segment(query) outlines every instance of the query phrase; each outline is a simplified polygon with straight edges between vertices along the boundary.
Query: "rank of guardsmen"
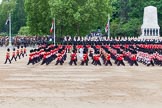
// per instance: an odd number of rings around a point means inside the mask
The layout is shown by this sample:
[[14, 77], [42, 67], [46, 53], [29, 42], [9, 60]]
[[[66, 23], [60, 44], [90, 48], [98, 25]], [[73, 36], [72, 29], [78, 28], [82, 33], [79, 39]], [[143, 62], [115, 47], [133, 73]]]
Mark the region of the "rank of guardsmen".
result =
[[16, 63], [17, 59], [25, 58], [23, 57], [26, 56], [27, 56], [27, 51], [26, 46], [17, 46], [17, 48], [14, 47], [12, 52], [9, 47], [8, 49], [7, 47], [6, 58], [6, 59], [4, 63], [5, 64], [9, 62], [11, 64], [14, 60]]
[[[131, 66], [139, 66], [139, 63], [148, 66], [162, 66], [162, 40], [158, 39], [147, 39], [143, 40], [133, 39], [124, 39], [126, 40], [118, 39], [96, 40], [83, 40], [81, 37], [79, 40], [75, 39], [68, 38], [68, 40], [63, 40], [61, 44], [56, 44], [56, 45], [45, 43], [39, 43], [37, 48], [33, 49], [30, 50], [28, 63], [26, 64], [28, 65], [32, 64], [33, 65], [40, 63], [40, 65], [48, 65], [54, 62], [55, 65], [64, 65], [66, 61], [70, 66], [73, 65], [84, 65], [88, 66], [89, 64], [97, 66], [97, 65], [102, 66], [102, 65], [109, 66], [117, 65], [118, 66], [126, 66], [126, 63], [130, 65]], [[17, 48], [9, 49], [7, 49], [6, 56], [5, 64], [15, 62], [19, 59], [24, 58], [22, 57], [27, 56], [27, 53], [26, 46], [18, 46]], [[67, 59], [68, 56], [71, 59]]]

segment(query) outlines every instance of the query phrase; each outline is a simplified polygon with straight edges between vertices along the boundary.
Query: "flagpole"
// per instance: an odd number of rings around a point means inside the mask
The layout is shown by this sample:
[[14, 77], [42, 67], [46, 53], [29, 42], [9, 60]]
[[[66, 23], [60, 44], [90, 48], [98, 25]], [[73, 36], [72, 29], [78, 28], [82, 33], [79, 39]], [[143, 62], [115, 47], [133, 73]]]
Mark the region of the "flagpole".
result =
[[108, 38], [110, 38], [110, 14], [108, 14]]
[[54, 21], [54, 26], [53, 24], [54, 28], [54, 46], [55, 44], [55, 40], [56, 42], [55, 37], [56, 37], [55, 34], [55, 18], [53, 19]]
[[11, 34], [11, 13], [9, 13], [9, 45], [7, 46], [12, 47], [12, 43]]

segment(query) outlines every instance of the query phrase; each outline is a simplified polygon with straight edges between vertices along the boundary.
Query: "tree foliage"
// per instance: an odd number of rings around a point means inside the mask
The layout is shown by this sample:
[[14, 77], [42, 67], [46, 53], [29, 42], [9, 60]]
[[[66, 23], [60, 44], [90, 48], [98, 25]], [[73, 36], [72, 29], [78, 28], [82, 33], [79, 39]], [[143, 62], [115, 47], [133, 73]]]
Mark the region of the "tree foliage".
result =
[[30, 36], [31, 35], [29, 29], [29, 27], [28, 26], [25, 26], [21, 27], [18, 33], [20, 35], [25, 35]]
[[102, 27], [106, 24], [108, 12], [109, 14], [111, 11], [111, 5], [109, 0], [54, 0], [56, 1], [50, 0], [51, 14], [52, 16], [56, 18], [57, 32], [61, 35], [69, 35], [67, 34], [76, 35], [83, 35], [87, 34], [94, 29], [97, 29], [98, 26]]
[[16, 0], [15, 8], [14, 9], [12, 13], [13, 13], [12, 16], [12, 32], [13, 34], [17, 34], [21, 27], [26, 25], [26, 14], [24, 8], [24, 0]]
[[[115, 37], [116, 36], [140, 36], [141, 32], [140, 28], [142, 24], [143, 18], [144, 7], [151, 5], [157, 7], [158, 11], [159, 24], [162, 28], [162, 0], [154, 1], [156, 0], [137, 0], [139, 1], [131, 0], [8, 0], [3, 0], [0, 6], [0, 32], [7, 32], [8, 30], [6, 25], [5, 27], [5, 23], [10, 11], [12, 14], [12, 32], [16, 34], [20, 31], [24, 31], [29, 30], [30, 34], [35, 35], [43, 35], [50, 34], [49, 30], [51, 26], [52, 19], [55, 17], [56, 21], [55, 20], [56, 28], [56, 35], [59, 36], [70, 35], [74, 36], [75, 35], [79, 35], [83, 36], [88, 34], [92, 31], [96, 31], [99, 27], [103, 33], [107, 20], [108, 12], [111, 16], [111, 36]], [[26, 31], [21, 33], [27, 33]], [[21, 26], [23, 28], [20, 30]], [[26, 28], [23, 27], [26, 26]]]
[[2, 3], [1, 5], [0, 3], [0, 32], [6, 32], [7, 34], [8, 30], [8, 26], [6, 25], [5, 24], [7, 19], [8, 19], [10, 11], [12, 13], [13, 10], [15, 6], [15, 0], [11, 0], [9, 3], [8, 0], [3, 0]]
[[[162, 28], [162, 20], [159, 19], [162, 19], [162, 12], [160, 11], [162, 8], [162, 0], [154, 1], [156, 0], [137, 0], [139, 1], [131, 0], [112, 0], [113, 13], [112, 14], [113, 20], [113, 24], [118, 25], [117, 29], [112, 31], [114, 32], [110, 34], [114, 36], [122, 35], [123, 37], [124, 35], [131, 36], [137, 36], [141, 35], [141, 31], [140, 28], [142, 24], [143, 19], [144, 7], [149, 6], [153, 6], [157, 7], [158, 11], [158, 14], [159, 24]], [[112, 28], [115, 25], [111, 25]], [[114, 22], [115, 21], [117, 22]]]
[[29, 31], [32, 33], [30, 34], [36, 35], [47, 34], [49, 33], [50, 23], [50, 8], [48, 2], [48, 0], [25, 0], [25, 8], [27, 16], [27, 24], [29, 27]]

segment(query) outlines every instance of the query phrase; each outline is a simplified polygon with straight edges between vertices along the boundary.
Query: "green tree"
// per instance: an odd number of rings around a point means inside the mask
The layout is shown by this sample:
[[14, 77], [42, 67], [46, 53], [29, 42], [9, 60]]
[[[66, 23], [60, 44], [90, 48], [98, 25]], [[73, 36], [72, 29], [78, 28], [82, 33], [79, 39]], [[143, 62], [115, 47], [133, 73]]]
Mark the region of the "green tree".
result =
[[50, 9], [49, 5], [48, 0], [25, 0], [25, 8], [27, 16], [27, 24], [29, 27], [29, 31], [30, 29], [31, 34], [35, 35], [48, 34], [49, 32], [50, 24], [51, 20], [50, 15], [51, 11], [50, 13]]
[[18, 33], [20, 35], [24, 35], [28, 36], [31, 35], [29, 31], [29, 27], [27, 26], [23, 26], [25, 27], [21, 27]]
[[57, 33], [58, 33], [61, 35], [84, 35], [88, 34], [91, 30], [96, 29], [97, 29], [98, 26], [103, 27], [105, 27], [105, 25], [107, 22], [107, 16], [111, 11], [111, 5], [109, 0], [70, 0], [54, 0], [56, 1], [50, 0], [51, 14], [52, 16], [56, 18]]
[[[49, 34], [49, 29], [51, 25], [52, 18], [56, 17], [56, 32], [57, 36], [70, 35], [74, 36], [75, 35], [87, 35], [90, 31], [95, 30], [99, 27], [103, 30], [107, 22], [107, 16], [109, 12], [111, 15], [111, 35], [114, 36], [118, 36], [118, 35], [122, 36], [129, 35], [127, 36], [136, 35], [140, 36], [141, 32], [140, 28], [142, 24], [143, 17], [144, 7], [151, 5], [157, 7], [158, 11], [158, 19], [162, 19], [162, 5], [162, 0], [154, 1], [156, 0], [137, 0], [139, 1], [131, 0], [25, 0], [25, 13], [24, 10], [24, 0], [8, 0], [3, 0], [0, 6], [0, 32], [6, 32], [8, 27], [5, 26], [5, 22], [8, 17], [9, 12], [12, 13], [12, 30], [15, 34], [19, 31], [20, 27], [27, 25], [31, 34], [36, 35], [45, 34]], [[162, 20], [159, 20], [160, 27], [162, 27]]]
[[15, 6], [15, 0], [11, 0], [9, 3], [8, 0], [3, 0], [1, 4], [0, 5], [0, 32], [8, 32], [8, 27], [9, 26], [5, 25], [6, 20], [8, 19], [9, 13], [12, 13]]
[[13, 9], [12, 20], [12, 32], [15, 34], [17, 34], [19, 30], [21, 27], [26, 25], [26, 16], [24, 8], [24, 0], [16, 0], [16, 4], [14, 10]]

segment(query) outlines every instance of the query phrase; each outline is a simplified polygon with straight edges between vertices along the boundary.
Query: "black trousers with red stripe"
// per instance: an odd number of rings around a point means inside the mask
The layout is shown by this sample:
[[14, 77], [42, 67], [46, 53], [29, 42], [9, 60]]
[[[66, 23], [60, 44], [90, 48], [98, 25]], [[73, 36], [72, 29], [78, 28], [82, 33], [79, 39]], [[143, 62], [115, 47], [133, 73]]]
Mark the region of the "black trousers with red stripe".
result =
[[111, 67], [112, 65], [112, 64], [110, 60], [108, 60], [106, 61], [105, 62], [106, 67], [109, 63]]
[[11, 61], [14, 59], [16, 62], [17, 60], [15, 59], [18, 59], [14, 56], [12, 56]]
[[33, 66], [34, 64], [34, 60], [32, 59], [28, 61], [27, 65], [29, 65], [31, 62]]
[[77, 60], [72, 60], [68, 63], [71, 65], [74, 63], [76, 65], [77, 65], [76, 61], [77, 63]]
[[136, 66], [138, 66], [138, 64], [136, 60], [131, 60], [130, 64], [132, 67], [135, 63]]
[[11, 60], [8, 58], [7, 57], [4, 64], [8, 63], [7, 62], [8, 60], [11, 65]]
[[84, 60], [86, 61], [82, 61], [81, 64], [82, 65], [86, 64], [87, 67], [88, 65], [88, 60]]

